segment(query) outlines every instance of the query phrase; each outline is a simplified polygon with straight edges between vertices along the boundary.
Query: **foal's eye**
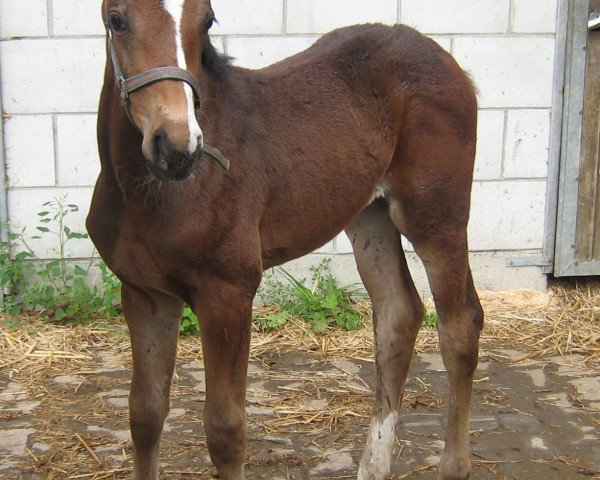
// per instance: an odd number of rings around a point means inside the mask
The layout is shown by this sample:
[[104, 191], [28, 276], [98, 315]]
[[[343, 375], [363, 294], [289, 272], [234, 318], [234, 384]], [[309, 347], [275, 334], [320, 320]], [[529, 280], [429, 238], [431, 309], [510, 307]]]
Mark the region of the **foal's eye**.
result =
[[113, 12], [109, 14], [108, 21], [109, 27], [115, 32], [123, 32], [127, 30], [125, 21], [121, 15], [117, 13]]
[[215, 20], [214, 18], [211, 18], [207, 23], [205, 27], [205, 31], [208, 32], [213, 25], [213, 24]]

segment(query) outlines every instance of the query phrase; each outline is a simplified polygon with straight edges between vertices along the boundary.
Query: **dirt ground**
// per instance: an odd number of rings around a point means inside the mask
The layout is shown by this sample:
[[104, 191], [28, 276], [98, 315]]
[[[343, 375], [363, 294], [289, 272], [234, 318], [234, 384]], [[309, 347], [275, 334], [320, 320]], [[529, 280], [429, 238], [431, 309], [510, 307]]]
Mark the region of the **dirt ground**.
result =
[[[30, 355], [0, 363], [0, 479], [130, 479], [132, 462], [127, 413], [127, 401], [130, 373], [130, 354], [123, 326], [115, 323], [82, 332], [66, 329], [59, 334], [72, 342], [49, 356], [38, 346], [56, 331], [29, 332], [40, 353], [39, 358], [31, 357], [37, 350], [26, 345]], [[375, 372], [368, 345], [352, 349], [366, 334], [347, 334], [346, 349], [328, 347], [326, 339], [316, 337], [304, 330], [294, 333], [292, 325], [289, 338], [302, 335], [303, 341], [284, 341], [286, 348], [277, 347], [282, 334], [255, 335], [248, 379], [247, 409], [249, 426], [248, 479], [333, 479], [354, 478], [366, 436], [372, 403]], [[524, 344], [511, 347], [491, 341], [483, 344], [475, 382], [471, 428], [473, 478], [522, 480], [600, 478], [600, 377], [598, 369], [585, 364], [579, 354], [532, 356]], [[432, 331], [424, 331], [412, 364], [399, 423], [392, 478], [436, 479], [436, 464], [443, 445], [443, 427], [445, 422], [446, 376]], [[215, 473], [207, 454], [202, 415], [205, 388], [198, 339], [183, 339], [173, 387], [171, 411], [163, 437], [161, 460], [164, 479], [209, 479]], [[3, 332], [16, 350], [23, 337]]]

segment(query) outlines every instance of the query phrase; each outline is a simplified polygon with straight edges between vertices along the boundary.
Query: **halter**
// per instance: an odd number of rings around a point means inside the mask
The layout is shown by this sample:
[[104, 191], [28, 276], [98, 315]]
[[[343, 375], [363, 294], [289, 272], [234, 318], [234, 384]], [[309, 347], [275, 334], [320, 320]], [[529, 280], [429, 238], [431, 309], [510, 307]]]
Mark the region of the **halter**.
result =
[[[111, 29], [107, 26], [107, 35], [110, 51], [117, 87], [119, 88], [122, 105], [131, 123], [139, 130], [131, 111], [130, 94], [145, 87], [158, 82], [166, 80], [172, 80], [181, 81], [190, 86], [193, 92], [196, 108], [200, 108], [201, 104], [200, 88], [195, 76], [187, 70], [173, 66], [164, 66], [148, 70], [128, 78], [125, 77], [118, 59]], [[230, 163], [220, 150], [205, 143], [203, 144], [203, 152], [215, 159], [225, 170], [229, 170]]]

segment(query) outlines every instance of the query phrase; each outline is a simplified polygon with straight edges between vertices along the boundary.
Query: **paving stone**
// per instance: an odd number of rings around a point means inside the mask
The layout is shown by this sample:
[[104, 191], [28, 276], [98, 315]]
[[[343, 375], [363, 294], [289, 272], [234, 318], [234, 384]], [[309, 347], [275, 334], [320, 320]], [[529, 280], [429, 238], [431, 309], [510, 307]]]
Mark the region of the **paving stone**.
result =
[[61, 375], [56, 377], [55, 377], [53, 381], [58, 384], [64, 385], [77, 386], [81, 384], [81, 383], [85, 381], [85, 377], [78, 375]]
[[585, 376], [568, 382], [576, 387], [581, 400], [590, 402], [590, 408], [600, 408], [600, 379], [596, 376]]
[[93, 448], [96, 453], [103, 453], [120, 452], [122, 448], [122, 446], [116, 444], [112, 444], [110, 445], [104, 445], [97, 447]]
[[114, 398], [109, 398], [107, 399], [107, 403], [112, 406], [118, 408], [128, 408], [129, 404], [128, 398], [124, 397], [112, 397]]
[[32, 444], [32, 450], [44, 453], [50, 451], [51, 447], [45, 443], [41, 442], [36, 442]]
[[27, 428], [21, 429], [5, 429], [1, 431], [0, 438], [0, 452], [3, 452], [13, 456], [22, 456], [27, 455], [26, 447], [29, 436], [35, 433], [35, 429]]
[[189, 372], [192, 377], [196, 382], [196, 383], [192, 389], [196, 392], [206, 393], [206, 387], [205, 374], [203, 370], [198, 370], [200, 371], [191, 371]]
[[517, 431], [533, 432], [540, 431], [541, 427], [541, 423], [535, 418], [527, 415], [521, 415], [507, 414], [499, 417], [499, 421], [500, 425], [513, 429]]
[[568, 396], [565, 392], [554, 392], [539, 398], [543, 401], [543, 402], [564, 409], [568, 409], [570, 410], [574, 408]]
[[248, 376], [259, 376], [263, 374], [267, 371], [261, 364], [254, 362], [250, 362], [248, 366]]
[[548, 448], [545, 444], [543, 439], [539, 437], [534, 437], [530, 439], [530, 444], [532, 448], [540, 450], [548, 450]]
[[246, 411], [247, 415], [268, 416], [272, 416], [275, 414], [275, 410], [271, 407], [259, 406], [253, 405], [249, 405], [251, 406], [247, 406]]
[[28, 398], [28, 394], [26, 389], [22, 385], [15, 381], [11, 381], [0, 395], [0, 401], [9, 402], [24, 400]]
[[334, 365], [334, 366], [347, 373], [352, 374], [357, 374], [361, 371], [362, 367], [361, 365], [346, 359], [342, 358], [336, 358], [330, 362]]
[[86, 428], [91, 432], [98, 433], [104, 435], [113, 437], [120, 441], [130, 441], [131, 437], [129, 429], [125, 430], [111, 430], [107, 428], [96, 426], [91, 425]]
[[180, 367], [186, 370], [204, 370], [202, 362], [198, 362], [194, 361], [189, 363], [185, 363]]
[[498, 420], [494, 417], [472, 417], [470, 421], [471, 428], [481, 428], [485, 430], [493, 430], [499, 427]]
[[26, 402], [21, 402], [17, 403], [15, 407], [11, 408], [5, 409], [5, 411], [15, 411], [26, 414], [33, 412], [41, 403], [40, 401], [24, 401]]
[[427, 369], [428, 370], [442, 371], [446, 371], [443, 362], [441, 355], [438, 353], [419, 353], [419, 359], [423, 362], [428, 364]]
[[130, 390], [120, 389], [114, 389], [112, 390], [98, 393], [99, 398], [100, 397], [128, 397], [130, 392], [128, 391]]
[[319, 411], [323, 410], [327, 408], [330, 402], [326, 399], [312, 399], [308, 404], [309, 411], [310, 410], [315, 411]]
[[311, 470], [311, 475], [317, 475], [327, 473], [333, 473], [351, 469], [354, 467], [354, 462], [349, 452], [336, 452], [325, 455], [326, 460]]
[[173, 422], [177, 420], [186, 414], [186, 409], [182, 408], [175, 408], [170, 410], [169, 414], [166, 420], [168, 422]]
[[537, 368], [539, 369], [525, 370], [523, 372], [531, 377], [533, 384], [537, 387], [545, 387], [547, 382], [547, 378], [543, 368]]
[[409, 414], [401, 417], [400, 423], [400, 428], [404, 428], [419, 429], [426, 427], [430, 427], [441, 428], [441, 422], [443, 418], [441, 414]]
[[265, 435], [267, 436], [262, 437], [262, 440], [278, 444], [284, 445], [288, 445], [293, 446], [291, 438], [287, 437], [282, 437], [269, 435]]

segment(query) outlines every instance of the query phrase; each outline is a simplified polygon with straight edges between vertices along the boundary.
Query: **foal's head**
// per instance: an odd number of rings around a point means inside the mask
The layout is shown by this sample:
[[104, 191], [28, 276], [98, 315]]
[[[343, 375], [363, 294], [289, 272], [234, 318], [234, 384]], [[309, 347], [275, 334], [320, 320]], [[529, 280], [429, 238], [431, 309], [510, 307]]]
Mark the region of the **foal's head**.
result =
[[[115, 56], [125, 79], [159, 67], [172, 66], [187, 70], [195, 75], [199, 74], [203, 43], [214, 18], [209, 0], [103, 0], [103, 18], [113, 42]], [[159, 178], [167, 180], [188, 178], [203, 148], [203, 135], [195, 114], [197, 104], [193, 88], [185, 81], [169, 79], [157, 81], [131, 93], [129, 97], [130, 117], [143, 135], [142, 152], [150, 168]]]

